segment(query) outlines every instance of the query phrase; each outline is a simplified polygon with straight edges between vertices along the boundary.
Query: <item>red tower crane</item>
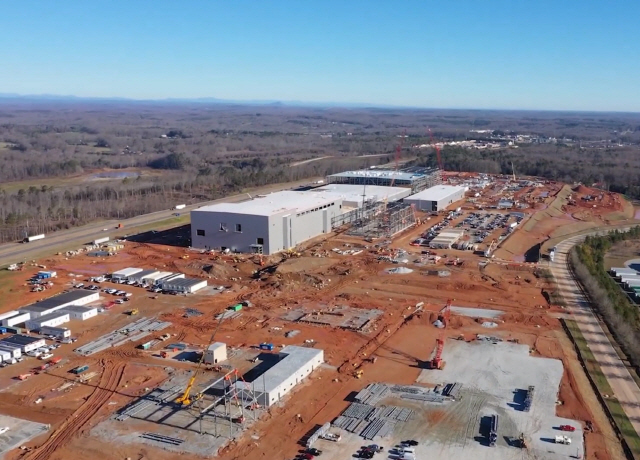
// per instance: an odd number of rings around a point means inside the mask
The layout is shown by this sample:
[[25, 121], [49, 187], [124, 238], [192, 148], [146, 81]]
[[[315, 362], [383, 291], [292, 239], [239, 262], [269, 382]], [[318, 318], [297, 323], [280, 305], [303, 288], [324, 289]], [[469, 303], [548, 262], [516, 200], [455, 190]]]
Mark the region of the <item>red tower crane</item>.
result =
[[436, 152], [438, 166], [442, 172], [443, 170], [444, 172], [444, 165], [441, 157], [441, 153], [440, 148], [434, 141], [434, 137], [432, 132], [430, 128], [428, 128], [430, 139], [431, 144], [434, 148]]
[[442, 359], [442, 355], [444, 344], [444, 336], [442, 331], [437, 339], [436, 346], [436, 352], [434, 357], [430, 363], [430, 368], [439, 370], [443, 369], [445, 364]]

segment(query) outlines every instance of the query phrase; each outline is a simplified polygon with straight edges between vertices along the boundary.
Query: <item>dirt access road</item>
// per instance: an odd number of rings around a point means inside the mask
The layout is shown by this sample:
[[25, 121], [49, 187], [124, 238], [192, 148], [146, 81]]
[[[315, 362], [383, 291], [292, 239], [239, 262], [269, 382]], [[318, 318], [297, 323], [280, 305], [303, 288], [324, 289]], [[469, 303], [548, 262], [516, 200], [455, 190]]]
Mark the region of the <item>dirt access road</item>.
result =
[[[19, 243], [11, 243], [0, 246], [0, 266], [34, 259], [43, 254], [56, 252], [62, 249], [70, 249], [70, 245], [82, 246], [98, 238], [116, 233], [123, 234], [130, 233], [130, 229], [164, 221], [171, 218], [177, 211], [172, 209], [138, 216], [124, 220], [116, 220], [102, 221], [80, 227], [48, 234], [45, 239], [25, 244]], [[311, 183], [318, 178], [313, 178], [301, 181], [277, 184], [250, 190], [248, 192], [216, 200], [190, 205], [179, 211], [181, 215], [202, 206], [225, 202], [232, 203], [248, 200], [248, 193], [253, 194], [269, 193], [293, 188]], [[118, 223], [124, 224], [122, 229], [115, 228]], [[107, 231], [103, 231], [106, 227]]]
[[550, 263], [550, 267], [557, 281], [571, 315], [576, 322], [589, 347], [622, 407], [637, 433], [640, 434], [640, 389], [621, 360], [592, 312], [590, 303], [583, 293], [568, 266], [568, 254], [572, 247], [584, 240], [585, 235], [580, 235], [568, 239], [557, 245], [555, 261]]

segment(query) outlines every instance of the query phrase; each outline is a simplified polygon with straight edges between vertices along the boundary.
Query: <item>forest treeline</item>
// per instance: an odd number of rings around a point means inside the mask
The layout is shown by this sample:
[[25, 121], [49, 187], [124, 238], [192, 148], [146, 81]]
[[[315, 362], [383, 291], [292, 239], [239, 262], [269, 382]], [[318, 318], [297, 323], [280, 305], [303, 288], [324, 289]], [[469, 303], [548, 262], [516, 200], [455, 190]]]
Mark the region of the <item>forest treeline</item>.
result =
[[[582, 114], [451, 111], [225, 106], [220, 105], [68, 104], [43, 103], [31, 105], [0, 105], [0, 242], [19, 240], [25, 235], [51, 231], [101, 219], [123, 218], [164, 209], [175, 203], [192, 203], [221, 197], [249, 187], [321, 176], [344, 170], [390, 163], [400, 142], [400, 134], [407, 129], [400, 158], [415, 164], [435, 166], [436, 160], [427, 126], [439, 141], [468, 140], [472, 128], [495, 129], [498, 134], [517, 131], [553, 135], [564, 138], [598, 138], [624, 132], [612, 140], [638, 141], [640, 134], [640, 118], [620, 115], [605, 117]], [[637, 151], [584, 149], [551, 144], [489, 150], [469, 150], [446, 146], [442, 153], [446, 169], [453, 171], [473, 171], [525, 175], [535, 175], [568, 182], [601, 183], [605, 188], [640, 197], [640, 156]], [[92, 181], [88, 173], [123, 169], [143, 172], [142, 177], [120, 180]], [[330, 159], [291, 166], [297, 162], [326, 156]], [[58, 178], [78, 178], [61, 182]]]
[[576, 276], [590, 297], [593, 305], [599, 312], [625, 353], [636, 368], [640, 370], [640, 316], [637, 306], [633, 304], [617, 283], [607, 272], [604, 266], [604, 258], [608, 250], [617, 242], [628, 240], [640, 240], [640, 225], [625, 232], [613, 231], [603, 236], [588, 236], [582, 244], [577, 245], [571, 250], [569, 260]]

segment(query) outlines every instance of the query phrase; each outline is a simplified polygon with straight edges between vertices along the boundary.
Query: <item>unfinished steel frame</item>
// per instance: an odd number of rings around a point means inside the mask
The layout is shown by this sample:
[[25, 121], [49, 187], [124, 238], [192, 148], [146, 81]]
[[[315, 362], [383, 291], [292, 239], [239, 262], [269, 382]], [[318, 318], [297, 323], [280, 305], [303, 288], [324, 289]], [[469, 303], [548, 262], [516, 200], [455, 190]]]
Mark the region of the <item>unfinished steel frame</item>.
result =
[[386, 210], [370, 216], [366, 219], [362, 219], [354, 223], [350, 230], [346, 233], [353, 236], [359, 236], [368, 239], [388, 238], [416, 224], [414, 209], [410, 205], [402, 203], [391, 203], [387, 205]]
[[384, 202], [365, 201], [363, 206], [333, 217], [331, 223], [332, 229], [336, 229], [345, 226], [345, 225], [356, 224], [360, 221], [369, 219], [374, 215], [381, 212], [384, 208]]
[[[253, 385], [246, 382], [239, 374], [238, 370], [234, 369], [221, 377], [210, 382], [199, 390], [197, 402], [197, 413], [200, 434], [212, 434], [216, 437], [225, 435], [226, 429], [228, 429], [228, 437], [233, 438], [235, 433], [243, 430], [242, 425], [247, 415], [254, 421], [257, 419], [256, 411], [260, 408], [253, 389]], [[203, 420], [205, 416], [213, 419], [214, 433], [206, 433], [203, 429]], [[213, 395], [213, 399], [205, 399], [205, 393], [212, 389], [221, 390], [221, 394]], [[222, 414], [217, 410], [222, 404], [223, 408]]]
[[[347, 175], [332, 175], [327, 177], [327, 182], [340, 184], [384, 186], [407, 187], [411, 188], [412, 194], [433, 186], [438, 185], [442, 183], [442, 177], [440, 169], [435, 168], [415, 167], [409, 167], [397, 171], [391, 170], [382, 170], [378, 169], [371, 171], [363, 171], [359, 174]], [[410, 178], [400, 177], [396, 177], [397, 173], [415, 173], [416, 175]], [[382, 176], [375, 175], [375, 172], [385, 172], [389, 174]]]

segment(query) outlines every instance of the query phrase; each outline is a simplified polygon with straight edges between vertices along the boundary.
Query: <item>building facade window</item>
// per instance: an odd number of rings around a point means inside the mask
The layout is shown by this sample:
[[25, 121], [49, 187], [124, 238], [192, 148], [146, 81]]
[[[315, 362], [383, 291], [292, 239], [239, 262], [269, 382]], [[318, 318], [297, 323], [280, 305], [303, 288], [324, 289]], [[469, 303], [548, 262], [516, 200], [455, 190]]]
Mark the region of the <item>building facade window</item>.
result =
[[205, 230], [203, 229], [198, 229], [196, 230], [197, 236], [205, 236]]
[[236, 224], [235, 227], [235, 231], [240, 233], [242, 232], [242, 228], [241, 224]]
[[220, 223], [219, 231], [227, 232], [228, 231], [227, 226], [227, 224], [225, 223]]

